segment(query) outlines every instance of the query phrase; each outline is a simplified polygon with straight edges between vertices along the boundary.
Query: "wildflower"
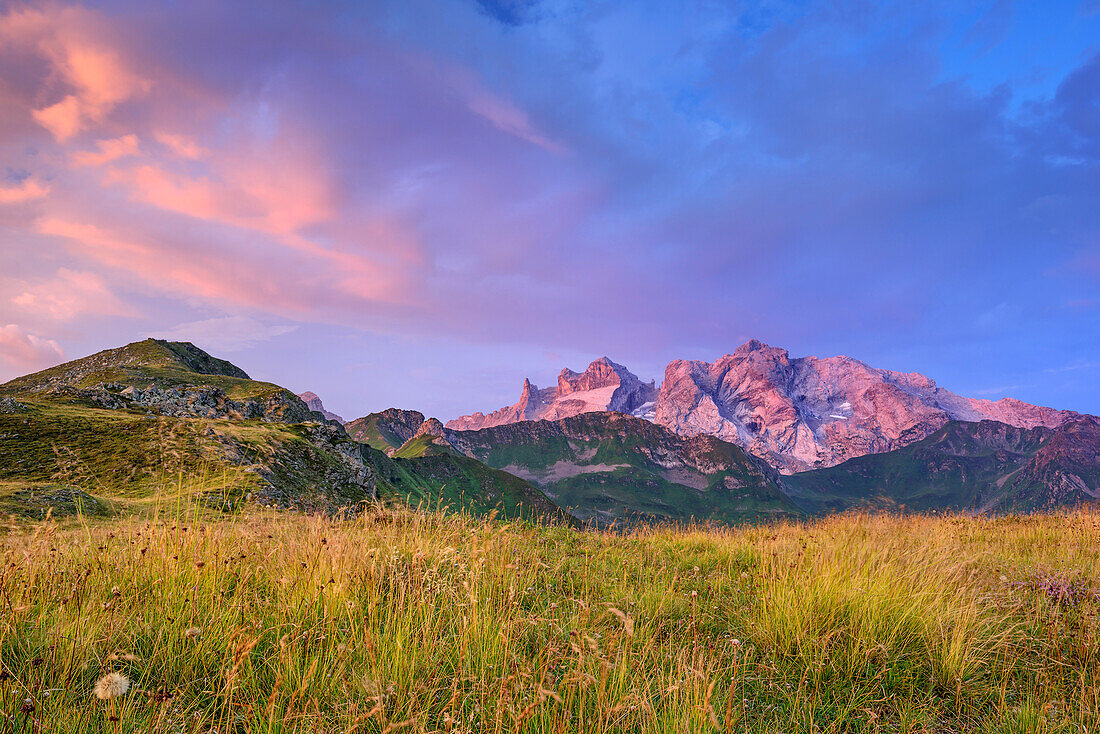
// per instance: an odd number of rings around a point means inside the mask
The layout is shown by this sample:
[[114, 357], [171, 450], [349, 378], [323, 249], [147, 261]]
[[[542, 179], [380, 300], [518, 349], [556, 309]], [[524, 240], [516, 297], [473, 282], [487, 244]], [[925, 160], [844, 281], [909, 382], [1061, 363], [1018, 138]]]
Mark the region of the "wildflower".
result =
[[185, 630], [184, 635], [187, 639], [194, 640], [198, 640], [201, 636], [202, 632], [201, 628], [196, 626], [192, 626]]
[[110, 672], [99, 679], [96, 684], [94, 689], [94, 693], [97, 698], [101, 700], [109, 700], [126, 694], [130, 687], [130, 681], [124, 674], [117, 672]]

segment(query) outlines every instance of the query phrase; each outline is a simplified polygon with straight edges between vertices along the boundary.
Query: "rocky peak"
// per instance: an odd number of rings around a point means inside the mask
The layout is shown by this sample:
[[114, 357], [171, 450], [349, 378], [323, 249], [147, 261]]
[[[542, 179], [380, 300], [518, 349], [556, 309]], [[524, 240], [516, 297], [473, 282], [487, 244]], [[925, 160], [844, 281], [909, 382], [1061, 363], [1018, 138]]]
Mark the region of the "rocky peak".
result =
[[472, 430], [530, 420], [554, 420], [589, 412], [614, 411], [631, 413], [646, 406], [651, 407], [656, 398], [657, 391], [654, 383], [644, 383], [626, 368], [603, 356], [591, 363], [582, 374], [566, 368], [561, 371], [555, 387], [539, 389], [525, 378], [519, 402], [486, 415], [479, 412], [448, 421], [446, 427], [455, 430]]
[[330, 411], [326, 410], [319, 396], [315, 393], [311, 391], [306, 391], [297, 395], [306, 405], [310, 410], [321, 414], [328, 420], [333, 420], [343, 425], [347, 423], [342, 417]]
[[770, 348], [767, 345], [756, 339], [750, 339], [737, 348], [732, 355], [741, 357], [750, 355], [751, 353]]
[[443, 437], [444, 427], [441, 421], [433, 417], [424, 420], [415, 433], [413, 438], [425, 435], [429, 435], [435, 437]]
[[896, 449], [926, 437], [951, 420], [974, 421], [990, 419], [1018, 427], [1056, 427], [1075, 414], [1004, 400], [995, 402], [961, 397], [941, 388], [924, 375], [877, 369], [848, 356], [791, 358], [788, 351], [751, 340], [712, 363], [677, 361], [669, 363], [655, 409], [655, 422], [685, 435], [709, 434], [740, 445], [788, 473], [831, 466], [854, 457]]
[[631, 374], [626, 368], [613, 362], [605, 356], [593, 361], [583, 373], [577, 373], [568, 368], [564, 368], [558, 376], [558, 397], [576, 392], [598, 389], [603, 387], [622, 384], [624, 378], [628, 380]]

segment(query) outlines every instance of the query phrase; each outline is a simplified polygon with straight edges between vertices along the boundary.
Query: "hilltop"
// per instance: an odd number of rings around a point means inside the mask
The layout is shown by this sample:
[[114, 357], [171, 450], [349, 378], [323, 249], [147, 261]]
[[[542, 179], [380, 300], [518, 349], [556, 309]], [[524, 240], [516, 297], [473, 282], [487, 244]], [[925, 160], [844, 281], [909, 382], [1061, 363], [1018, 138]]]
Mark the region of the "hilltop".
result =
[[497, 510], [509, 515], [568, 519], [536, 489], [522, 480], [468, 464], [456, 475], [432, 463], [395, 459], [351, 438], [341, 425], [310, 409], [300, 397], [273, 383], [253, 380], [241, 369], [190, 344], [151, 339], [98, 353], [0, 385], [0, 507], [22, 514], [42, 512], [46, 506], [140, 507], [153, 501], [168, 477], [185, 474], [198, 482], [196, 490], [210, 506], [230, 510], [249, 503], [316, 512], [358, 511], [366, 504], [382, 501], [441, 504], [484, 514]]

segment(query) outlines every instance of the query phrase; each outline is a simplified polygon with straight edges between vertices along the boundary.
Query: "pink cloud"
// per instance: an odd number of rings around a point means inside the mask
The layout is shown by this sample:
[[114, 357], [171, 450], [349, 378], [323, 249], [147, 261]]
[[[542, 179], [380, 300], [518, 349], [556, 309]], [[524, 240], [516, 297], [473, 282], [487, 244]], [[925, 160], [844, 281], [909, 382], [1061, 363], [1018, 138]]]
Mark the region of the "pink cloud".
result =
[[210, 155], [210, 151], [186, 135], [157, 131], [154, 135], [155, 140], [163, 145], [179, 157], [189, 159], [201, 159]]
[[103, 278], [93, 273], [75, 271], [61, 267], [53, 279], [27, 289], [12, 299], [16, 305], [55, 320], [68, 320], [87, 314], [110, 316], [137, 316], [136, 312], [118, 299], [108, 288]]
[[197, 297], [252, 307], [269, 308], [276, 303], [292, 311], [308, 308], [308, 303], [293, 291], [284, 289], [259, 267], [245, 268], [228, 254], [223, 257], [210, 253], [173, 247], [170, 243], [158, 243], [124, 235], [90, 224], [51, 218], [39, 220], [36, 226], [37, 232], [66, 239], [71, 250], [107, 266], [130, 272], [148, 283], [155, 283], [159, 289], [190, 297]]
[[70, 138], [80, 131], [82, 124], [81, 118], [83, 114], [80, 101], [73, 95], [68, 95], [58, 102], [48, 107], [32, 111], [33, 119], [49, 131], [60, 141]]
[[28, 178], [18, 185], [9, 187], [0, 187], [0, 203], [19, 203], [31, 200], [42, 198], [48, 195], [51, 190], [49, 185], [42, 184], [32, 179]]
[[[151, 82], [135, 71], [132, 64], [100, 32], [101, 21], [96, 14], [83, 8], [54, 6], [45, 9], [31, 8], [15, 9], [0, 17], [0, 38], [12, 45], [30, 49], [49, 64], [51, 73], [37, 97], [54, 97], [58, 101], [31, 110], [32, 118], [46, 129], [60, 142], [67, 140], [92, 124], [101, 122], [119, 103], [150, 91]], [[58, 100], [57, 87], [64, 87], [65, 91]]]
[[471, 111], [487, 120], [500, 130], [552, 152], [560, 153], [565, 150], [564, 146], [548, 138], [535, 129], [528, 117], [527, 113], [511, 104], [484, 91], [478, 90], [472, 94], [467, 104]]
[[525, 111], [506, 100], [490, 92], [468, 71], [462, 68], [454, 67], [444, 74], [452, 88], [465, 98], [467, 107], [470, 111], [486, 120], [500, 130], [551, 152], [560, 153], [566, 150], [564, 145], [551, 139], [536, 128]]
[[71, 253], [132, 274], [159, 293], [263, 310], [296, 318], [315, 317], [323, 313], [347, 313], [369, 302], [398, 304], [407, 298], [408, 289], [403, 286], [400, 274], [384, 270], [367, 259], [348, 253], [330, 251], [306, 240], [297, 240], [293, 245], [264, 254], [228, 247], [204, 248], [182, 241], [143, 234], [124, 234], [104, 227], [60, 218], [42, 218], [35, 224], [38, 233], [64, 239]]
[[270, 157], [245, 156], [237, 157], [229, 155], [222, 157], [215, 171], [205, 176], [178, 172], [158, 163], [148, 163], [112, 170], [105, 178], [105, 183], [125, 186], [134, 200], [206, 221], [217, 222], [274, 234], [290, 234], [304, 227], [330, 219], [335, 213], [332, 186], [318, 173], [319, 163], [287, 161], [274, 150]]
[[0, 358], [12, 366], [24, 369], [42, 367], [58, 362], [64, 358], [64, 352], [55, 340], [43, 338], [28, 332], [16, 324], [0, 325]]
[[89, 166], [99, 166], [126, 157], [140, 155], [139, 139], [134, 133], [117, 138], [100, 140], [96, 144], [98, 151], [80, 151], [73, 154], [72, 159], [73, 165], [78, 167]]

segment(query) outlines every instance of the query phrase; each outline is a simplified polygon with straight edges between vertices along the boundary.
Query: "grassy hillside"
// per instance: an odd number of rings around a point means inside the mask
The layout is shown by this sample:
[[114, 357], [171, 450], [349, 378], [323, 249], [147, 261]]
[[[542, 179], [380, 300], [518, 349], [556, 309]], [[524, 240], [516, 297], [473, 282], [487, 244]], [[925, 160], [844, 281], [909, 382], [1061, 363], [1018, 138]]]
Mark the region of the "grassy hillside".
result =
[[[665, 732], [1083, 732], [1100, 730], [1100, 654], [1097, 645], [1100, 515], [1007, 518], [846, 516], [810, 523], [706, 531], [665, 528], [618, 534], [476, 521], [463, 516], [378, 511], [344, 523], [270, 511], [216, 520], [205, 509], [168, 506], [155, 521], [102, 521], [65, 527], [50, 523], [0, 537], [0, 597], [6, 600], [0, 633], [0, 726], [16, 732]], [[102, 701], [92, 693], [98, 679], [113, 671], [130, 681], [124, 694]]]
[[355, 440], [368, 445], [387, 454], [391, 454], [398, 449], [412, 437], [425, 418], [421, 412], [391, 408], [384, 411], [369, 414], [350, 422], [345, 425], [348, 434]]
[[[146, 340], [61, 365], [0, 386], [0, 512], [36, 519], [48, 513], [144, 514], [159, 500], [165, 486], [182, 486], [200, 502], [234, 513], [251, 504], [326, 513], [353, 512], [376, 500], [421, 503], [479, 514], [498, 512], [508, 517], [567, 518], [529, 483], [469, 460], [406, 462], [399, 468], [381, 452], [352, 440], [344, 429], [313, 412], [295, 395], [274, 384], [252, 381], [242, 370], [187, 343]], [[402, 456], [409, 459], [436, 453], [431, 446], [410, 446]]]
[[479, 516], [499, 514], [503, 517], [550, 521], [575, 524], [574, 518], [564, 512], [534, 485], [509, 473], [491, 468], [475, 460], [451, 453], [445, 453], [389, 458], [379, 452], [374, 452], [373, 463], [379, 483], [379, 495], [382, 500], [394, 500], [407, 506], [436, 509], [445, 508], [451, 512], [461, 512]]
[[213, 357], [190, 343], [148, 339], [115, 349], [105, 350], [96, 354], [13, 380], [0, 386], [0, 394], [15, 396], [55, 392], [62, 388], [85, 390], [110, 385], [116, 393], [129, 386], [146, 387], [152, 386], [171, 387], [182, 385], [205, 385], [221, 389], [232, 399], [255, 399], [282, 393], [293, 394], [280, 387], [266, 382], [251, 380], [244, 371], [228, 362]]
[[489, 465], [513, 473], [536, 484], [559, 505], [583, 520], [602, 523], [648, 521], [708, 520], [731, 523], [800, 515], [800, 511], [785, 494], [780, 476], [760, 460], [745, 453], [741, 448], [707, 435], [686, 439], [650, 422], [619, 413], [590, 413], [557, 421], [523, 422], [474, 431], [445, 431], [445, 436], [455, 448]]
[[927, 438], [895, 451], [854, 458], [833, 467], [791, 475], [784, 479], [793, 499], [811, 512], [883, 508], [921, 512], [932, 510], [1019, 511], [1048, 510], [1094, 500], [1100, 493], [1100, 426], [1093, 419], [1082, 419], [1055, 429], [1022, 429], [991, 421], [972, 423], [952, 421]]

